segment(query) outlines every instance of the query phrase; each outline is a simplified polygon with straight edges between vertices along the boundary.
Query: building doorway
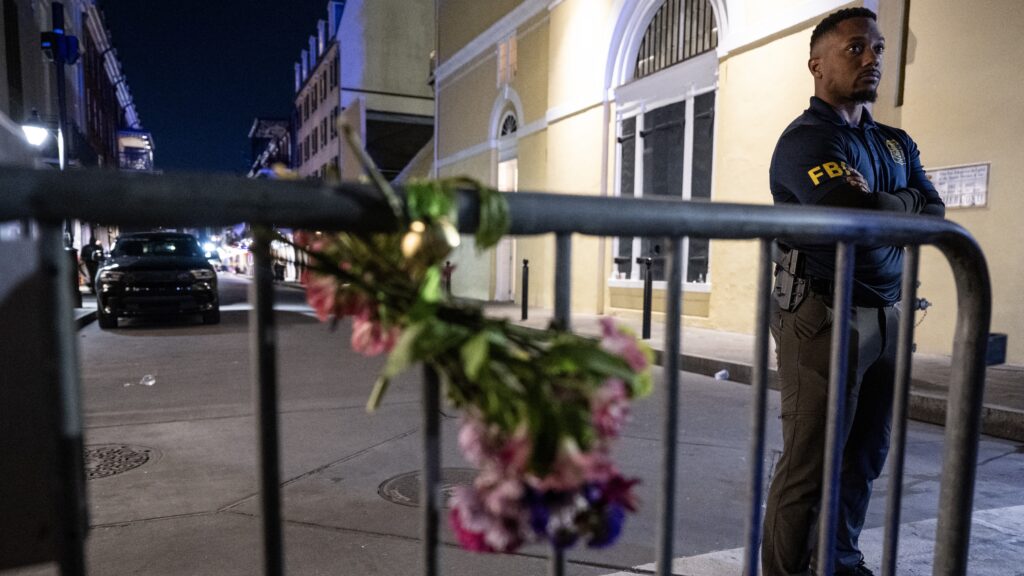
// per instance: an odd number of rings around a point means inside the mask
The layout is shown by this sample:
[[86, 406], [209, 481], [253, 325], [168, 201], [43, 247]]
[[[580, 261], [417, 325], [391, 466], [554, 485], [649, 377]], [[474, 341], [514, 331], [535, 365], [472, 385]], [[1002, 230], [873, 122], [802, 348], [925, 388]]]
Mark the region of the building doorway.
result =
[[[508, 302], [514, 300], [515, 266], [515, 240], [511, 237], [506, 237], [498, 242], [496, 249], [496, 276], [494, 300]], [[498, 163], [498, 180], [497, 187], [500, 192], [516, 192], [518, 188], [518, 158], [512, 158]]]

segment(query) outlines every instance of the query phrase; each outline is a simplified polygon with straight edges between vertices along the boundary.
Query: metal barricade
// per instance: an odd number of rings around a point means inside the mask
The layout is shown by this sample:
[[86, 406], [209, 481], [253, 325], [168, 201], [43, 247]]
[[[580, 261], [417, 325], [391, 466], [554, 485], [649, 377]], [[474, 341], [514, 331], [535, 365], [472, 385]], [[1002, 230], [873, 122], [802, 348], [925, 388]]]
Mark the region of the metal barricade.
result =
[[[668, 237], [664, 372], [665, 392], [660, 513], [656, 559], [658, 575], [670, 574], [673, 555], [681, 335], [682, 246], [684, 237], [760, 240], [752, 387], [752, 421], [744, 575], [756, 576], [761, 527], [768, 375], [768, 328], [772, 238], [837, 243], [832, 361], [820, 542], [830, 542], [835, 533], [839, 426], [845, 380], [854, 249], [857, 244], [888, 244], [906, 247], [903, 283], [903, 307], [912, 310], [920, 245], [933, 245], [945, 254], [955, 273], [958, 304], [933, 572], [937, 576], [966, 575], [991, 302], [989, 276], [983, 253], [967, 231], [948, 220], [858, 211], [519, 193], [508, 195], [512, 235], [555, 234], [555, 323], [571, 329], [571, 235]], [[59, 241], [50, 229], [65, 218], [139, 225], [216, 226], [245, 221], [253, 225], [360, 231], [389, 229], [395, 221], [384, 201], [365, 185], [347, 184], [332, 188], [312, 182], [253, 180], [206, 176], [124, 176], [102, 172], [58, 173], [0, 168], [0, 221], [33, 218], [41, 222], [48, 255], [59, 274], [66, 261], [55, 256]], [[273, 319], [271, 255], [268, 241], [254, 244], [255, 264], [250, 325], [256, 390], [265, 574], [278, 575], [285, 571], [281, 519], [276, 357]], [[427, 371], [423, 391], [423, 574], [439, 574], [440, 391], [436, 375]], [[882, 574], [894, 576], [911, 357], [913, 314], [902, 314], [899, 332], [889, 500], [886, 521]], [[62, 446], [80, 446], [82, 436], [76, 347], [71, 331], [72, 302], [57, 290], [52, 295], [59, 326]], [[81, 526], [84, 495], [73, 481], [68, 481], [63, 515], [62, 573], [84, 573]], [[459, 198], [459, 228], [467, 233], [476, 229], [476, 198], [466, 193]], [[552, 575], [564, 574], [564, 556], [556, 550], [550, 564]], [[73, 478], [73, 461], [63, 471]], [[832, 547], [820, 546], [823, 555]]]

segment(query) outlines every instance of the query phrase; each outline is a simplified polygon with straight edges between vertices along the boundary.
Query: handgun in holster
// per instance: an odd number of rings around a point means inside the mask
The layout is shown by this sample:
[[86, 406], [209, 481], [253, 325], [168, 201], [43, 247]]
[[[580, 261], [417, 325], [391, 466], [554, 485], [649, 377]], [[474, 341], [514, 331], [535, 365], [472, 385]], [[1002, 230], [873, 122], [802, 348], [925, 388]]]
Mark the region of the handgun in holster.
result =
[[774, 252], [774, 260], [777, 264], [775, 272], [776, 276], [773, 295], [780, 309], [787, 311], [794, 311], [803, 300], [808, 290], [807, 282], [803, 277], [804, 258], [799, 250], [778, 245], [779, 250]]

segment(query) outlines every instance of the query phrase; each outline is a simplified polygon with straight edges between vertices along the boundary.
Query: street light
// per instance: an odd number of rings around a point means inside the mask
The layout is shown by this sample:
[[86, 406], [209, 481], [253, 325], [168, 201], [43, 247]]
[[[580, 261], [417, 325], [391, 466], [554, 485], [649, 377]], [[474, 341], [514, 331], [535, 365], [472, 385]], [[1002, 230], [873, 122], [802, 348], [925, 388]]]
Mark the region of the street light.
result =
[[46, 140], [48, 135], [48, 130], [46, 126], [42, 121], [36, 109], [33, 109], [30, 118], [22, 126], [25, 137], [29, 144], [35, 147], [41, 147]]

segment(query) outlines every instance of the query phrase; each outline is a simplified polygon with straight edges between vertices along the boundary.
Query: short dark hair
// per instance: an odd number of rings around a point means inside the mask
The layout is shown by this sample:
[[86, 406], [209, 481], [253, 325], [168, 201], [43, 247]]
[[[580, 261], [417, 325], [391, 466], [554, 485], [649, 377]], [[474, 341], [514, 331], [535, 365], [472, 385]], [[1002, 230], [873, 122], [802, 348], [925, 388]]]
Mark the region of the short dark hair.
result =
[[854, 18], [868, 18], [877, 21], [877, 16], [872, 10], [861, 7], [852, 7], [839, 10], [829, 15], [820, 22], [815, 28], [812, 33], [810, 43], [810, 48], [812, 51], [815, 46], [822, 37], [835, 30], [840, 23], [846, 20]]

